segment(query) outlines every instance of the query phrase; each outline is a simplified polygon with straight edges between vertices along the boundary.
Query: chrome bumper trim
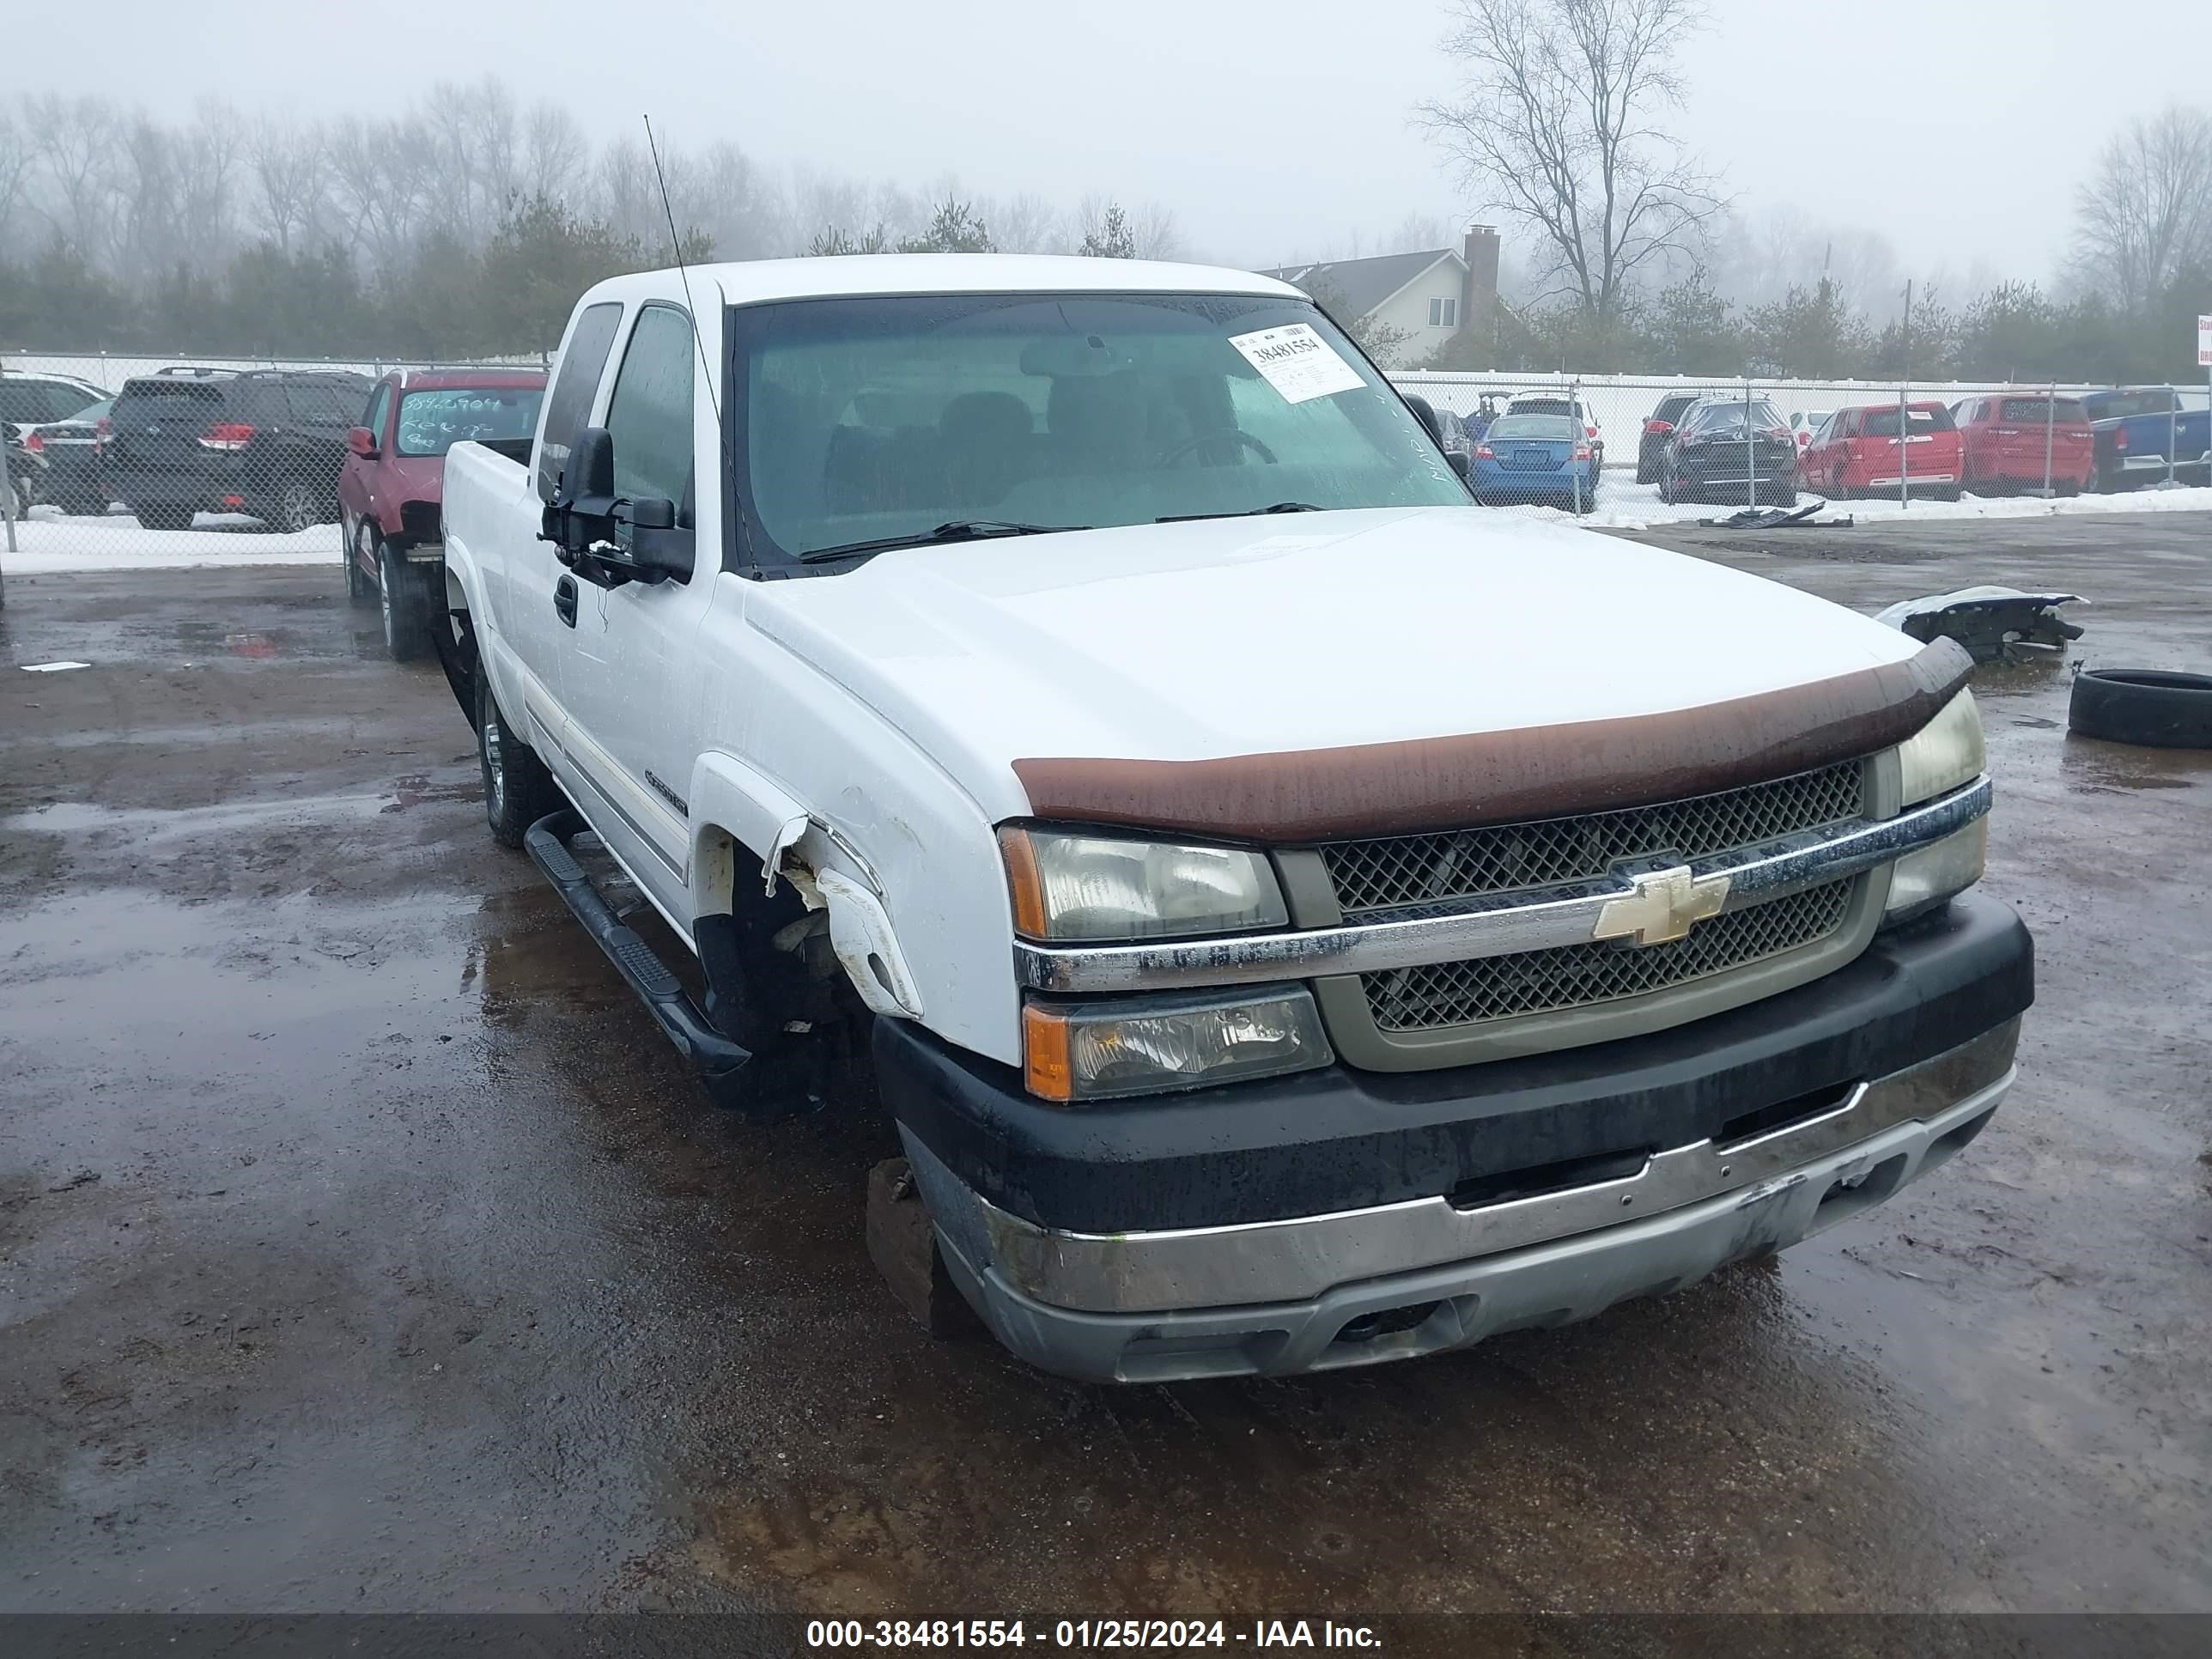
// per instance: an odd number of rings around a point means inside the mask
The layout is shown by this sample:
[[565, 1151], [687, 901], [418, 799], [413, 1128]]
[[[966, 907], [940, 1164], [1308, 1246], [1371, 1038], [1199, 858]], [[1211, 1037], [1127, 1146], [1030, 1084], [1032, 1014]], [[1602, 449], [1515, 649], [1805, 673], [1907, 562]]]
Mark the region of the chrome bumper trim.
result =
[[[1638, 891], [1624, 875], [1610, 880], [1524, 891], [1470, 902], [1397, 911], [1380, 919], [1328, 928], [1227, 939], [1110, 945], [1048, 947], [1018, 940], [1013, 947], [1018, 981], [1028, 989], [1064, 993], [1112, 993], [1263, 982], [1326, 975], [1358, 974], [1592, 943], [1608, 906]], [[1867, 871], [1960, 830], [1989, 811], [1993, 791], [1986, 775], [1940, 799], [1885, 820], [1856, 820], [1766, 842], [1689, 866], [1687, 873], [1699, 882], [1726, 876], [1725, 910], [1734, 910]]]
[[1212, 1228], [1107, 1236], [1045, 1230], [967, 1192], [980, 1213], [994, 1270], [1025, 1297], [1056, 1307], [1096, 1313], [1129, 1313], [1304, 1301], [1343, 1285], [1489, 1256], [1644, 1218], [1787, 1177], [1794, 1170], [1909, 1121], [1924, 1121], [1975, 1101], [1993, 1109], [2011, 1085], [2021, 1022], [2018, 1018], [1916, 1066], [1859, 1084], [1832, 1111], [1769, 1133], [1725, 1145], [1705, 1140], [1654, 1154], [1637, 1176], [1464, 1210], [1439, 1197], [1341, 1212]]

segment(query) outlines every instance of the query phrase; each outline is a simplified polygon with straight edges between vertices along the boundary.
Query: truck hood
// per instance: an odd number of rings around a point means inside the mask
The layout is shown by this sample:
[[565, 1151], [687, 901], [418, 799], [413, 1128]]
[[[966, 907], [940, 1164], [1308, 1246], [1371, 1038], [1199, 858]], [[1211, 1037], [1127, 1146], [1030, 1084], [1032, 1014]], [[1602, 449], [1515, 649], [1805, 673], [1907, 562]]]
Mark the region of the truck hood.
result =
[[951, 772], [994, 820], [1030, 810], [1011, 763], [1036, 756], [1189, 761], [1488, 732], [1668, 713], [1782, 690], [1912, 657], [1919, 642], [1826, 601], [1714, 563], [1597, 533], [1469, 507], [1352, 511], [1127, 527], [891, 551], [843, 574], [747, 586], [747, 622], [870, 707]]

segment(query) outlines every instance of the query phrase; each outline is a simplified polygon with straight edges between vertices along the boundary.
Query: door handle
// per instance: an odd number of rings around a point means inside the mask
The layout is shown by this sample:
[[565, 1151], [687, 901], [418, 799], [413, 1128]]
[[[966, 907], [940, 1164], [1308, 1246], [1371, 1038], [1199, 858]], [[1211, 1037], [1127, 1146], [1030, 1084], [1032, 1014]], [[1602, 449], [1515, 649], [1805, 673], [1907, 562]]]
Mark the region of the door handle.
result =
[[573, 629], [576, 624], [578, 589], [574, 576], [564, 574], [557, 581], [554, 592], [554, 605], [556, 613], [563, 623]]

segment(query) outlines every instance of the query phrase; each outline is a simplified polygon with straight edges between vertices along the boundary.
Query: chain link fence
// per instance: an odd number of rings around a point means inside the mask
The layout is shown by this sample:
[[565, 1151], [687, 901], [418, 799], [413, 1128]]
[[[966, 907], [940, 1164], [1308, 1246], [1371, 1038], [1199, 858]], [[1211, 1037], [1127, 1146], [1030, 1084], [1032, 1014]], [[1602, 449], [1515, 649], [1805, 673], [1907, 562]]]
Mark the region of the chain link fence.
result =
[[[0, 353], [0, 431], [4, 431], [5, 486], [0, 486], [0, 566], [47, 569], [89, 555], [107, 568], [257, 556], [295, 560], [312, 551], [338, 562], [342, 544], [340, 481], [353, 428], [367, 423], [380, 377], [394, 368], [514, 382], [514, 369], [544, 372], [540, 356], [476, 363]], [[509, 435], [506, 424], [535, 416], [535, 397], [516, 397], [511, 386], [488, 400], [450, 392], [401, 397], [380, 411], [394, 457], [428, 457], [460, 436]]]
[[[1433, 407], [1447, 447], [1462, 452], [1479, 501], [1528, 517], [1620, 525], [1699, 518], [1802, 498], [1851, 499], [1862, 515], [1992, 494], [2067, 495], [2098, 483], [2079, 437], [2079, 386], [1661, 378], [1403, 371], [1393, 380]], [[37, 569], [88, 554], [107, 565], [325, 553], [337, 563], [349, 523], [339, 491], [350, 428], [363, 423], [377, 379], [390, 368], [465, 371], [544, 368], [538, 357], [467, 364], [0, 353], [0, 417], [8, 434], [0, 559]], [[2008, 415], [1997, 465], [1984, 442], [1984, 399]], [[1832, 430], [1851, 410], [1850, 432]]]
[[[1926, 510], [1975, 511], [1990, 499], [2070, 495], [2115, 482], [2099, 475], [2080, 396], [2094, 387], [2063, 383], [1748, 380], [1402, 371], [1393, 380], [1436, 409], [1448, 446], [1468, 451], [1471, 486], [1484, 504], [1524, 515], [1622, 526], [1725, 516], [1747, 508], [1832, 501], [1860, 517]], [[1516, 418], [1524, 410], [1552, 416], [1552, 430]], [[2185, 410], [2204, 392], [2181, 386], [2174, 401]], [[2184, 463], [2177, 483], [2205, 481]]]

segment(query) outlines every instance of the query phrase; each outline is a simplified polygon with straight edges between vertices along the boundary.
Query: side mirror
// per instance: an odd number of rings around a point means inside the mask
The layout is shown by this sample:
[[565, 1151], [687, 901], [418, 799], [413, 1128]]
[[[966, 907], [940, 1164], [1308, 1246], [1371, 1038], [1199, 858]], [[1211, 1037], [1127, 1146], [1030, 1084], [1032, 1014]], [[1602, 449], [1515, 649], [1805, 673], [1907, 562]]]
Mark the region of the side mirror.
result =
[[1452, 470], [1463, 483], [1470, 480], [1472, 457], [1467, 451], [1455, 449], [1447, 452], [1447, 459]]
[[1431, 404], [1423, 397], [1414, 394], [1407, 394], [1405, 399], [1432, 440], [1441, 447], [1443, 443], [1443, 432], [1440, 420]]
[[375, 459], [379, 453], [374, 433], [365, 427], [355, 426], [349, 430], [346, 436], [347, 447], [354, 455], [365, 459]]
[[596, 544], [612, 538], [614, 454], [611, 436], [603, 428], [587, 427], [580, 433], [563, 465], [554, 498], [543, 510], [540, 538], [555, 544], [563, 563], [572, 565]]
[[626, 556], [627, 567], [638, 580], [654, 582], [672, 578], [687, 581], [695, 570], [696, 539], [693, 529], [678, 526], [676, 504], [664, 498], [636, 498], [617, 501], [614, 513], [615, 538], [620, 556]]

